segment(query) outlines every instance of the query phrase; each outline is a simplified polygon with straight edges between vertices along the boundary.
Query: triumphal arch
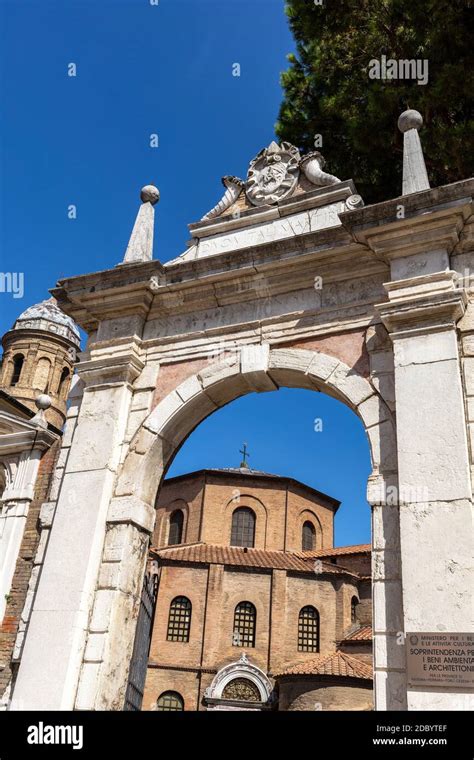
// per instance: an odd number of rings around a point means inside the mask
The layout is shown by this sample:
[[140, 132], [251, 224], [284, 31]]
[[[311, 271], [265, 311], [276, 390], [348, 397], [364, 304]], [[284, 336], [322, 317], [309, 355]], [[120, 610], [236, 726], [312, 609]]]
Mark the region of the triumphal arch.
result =
[[199, 222], [189, 225], [191, 239], [184, 253], [163, 265], [152, 257], [154, 215], [159, 193], [153, 185], [142, 188], [141, 205], [123, 261], [113, 269], [62, 279], [52, 291], [61, 308], [88, 333], [87, 347], [81, 355], [50, 501], [43, 505], [41, 523], [47, 545], [29, 619], [11, 709], [123, 709], [157, 492], [165, 472], [183, 441], [204, 418], [241, 395], [294, 386], [328, 394], [350, 407], [363, 421], [373, 462], [366, 495], [372, 510], [375, 699], [377, 710], [468, 709], [471, 682], [464, 671], [424, 678], [407, 668], [407, 646], [416, 644], [421, 635], [453, 635], [453, 645], [472, 630], [472, 581], [468, 577], [472, 547], [472, 482], [474, 407], [474, 309], [470, 300], [470, 275], [473, 258], [472, 179], [430, 189], [419, 138], [420, 115], [408, 110], [398, 121], [404, 136], [403, 188], [399, 197], [366, 207], [352, 182], [329, 175], [319, 152], [302, 155], [294, 145], [273, 142], [251, 161], [246, 179], [224, 176], [224, 197]]

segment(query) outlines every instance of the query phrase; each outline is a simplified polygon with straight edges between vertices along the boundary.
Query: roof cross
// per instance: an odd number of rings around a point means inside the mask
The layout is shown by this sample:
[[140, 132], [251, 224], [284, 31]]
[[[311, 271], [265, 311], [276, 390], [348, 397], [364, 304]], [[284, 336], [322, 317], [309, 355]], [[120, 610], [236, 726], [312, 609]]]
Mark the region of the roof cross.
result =
[[241, 468], [249, 468], [249, 466], [246, 460], [246, 458], [250, 456], [248, 452], [247, 451], [247, 443], [243, 442], [243, 449], [239, 450], [239, 451], [243, 456], [243, 460], [240, 465]]

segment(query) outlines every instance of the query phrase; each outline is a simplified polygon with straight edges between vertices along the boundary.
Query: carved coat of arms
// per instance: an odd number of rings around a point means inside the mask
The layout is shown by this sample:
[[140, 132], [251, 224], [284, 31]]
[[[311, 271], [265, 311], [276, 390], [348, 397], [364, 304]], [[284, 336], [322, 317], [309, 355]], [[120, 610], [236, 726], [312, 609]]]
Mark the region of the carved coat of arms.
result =
[[289, 195], [295, 187], [298, 178], [300, 155], [298, 149], [286, 141], [279, 146], [276, 142], [272, 142], [268, 147], [264, 149], [250, 162], [246, 185], [246, 196], [253, 205], [258, 206], [275, 203]]

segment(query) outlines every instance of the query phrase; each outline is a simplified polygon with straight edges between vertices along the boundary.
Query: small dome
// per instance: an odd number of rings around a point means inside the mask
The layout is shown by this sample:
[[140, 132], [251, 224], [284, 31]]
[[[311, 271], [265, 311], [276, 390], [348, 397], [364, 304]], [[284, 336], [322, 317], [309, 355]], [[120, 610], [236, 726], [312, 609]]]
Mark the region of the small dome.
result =
[[13, 329], [31, 329], [54, 333], [67, 339], [79, 347], [80, 345], [80, 333], [74, 321], [59, 308], [54, 298], [50, 298], [28, 308], [18, 317], [14, 325]]

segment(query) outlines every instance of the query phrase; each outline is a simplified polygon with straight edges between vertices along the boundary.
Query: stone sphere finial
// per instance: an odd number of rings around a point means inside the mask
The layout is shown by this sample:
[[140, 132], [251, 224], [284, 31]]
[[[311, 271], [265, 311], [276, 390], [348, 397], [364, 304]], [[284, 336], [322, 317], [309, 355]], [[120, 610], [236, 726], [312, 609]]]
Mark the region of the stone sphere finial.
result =
[[418, 111], [412, 109], [408, 109], [401, 114], [398, 120], [398, 127], [401, 132], [404, 133], [411, 129], [419, 130], [423, 123], [423, 119], [421, 115]]
[[40, 394], [35, 400], [35, 404], [38, 409], [43, 411], [49, 409], [52, 403], [52, 400], [50, 396], [46, 394]]
[[140, 196], [143, 203], [150, 202], [153, 206], [158, 202], [160, 198], [160, 194], [158, 188], [151, 184], [145, 186], [141, 189]]

